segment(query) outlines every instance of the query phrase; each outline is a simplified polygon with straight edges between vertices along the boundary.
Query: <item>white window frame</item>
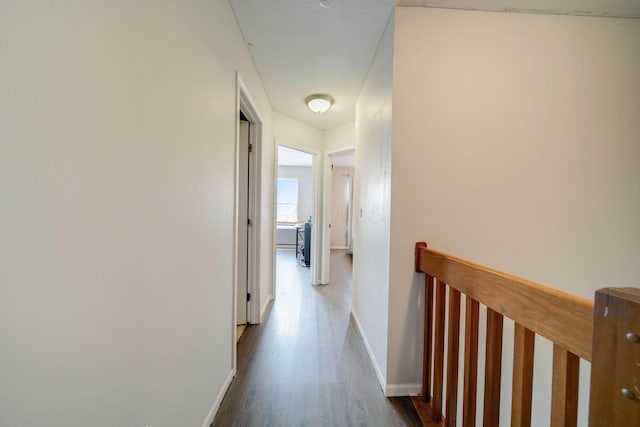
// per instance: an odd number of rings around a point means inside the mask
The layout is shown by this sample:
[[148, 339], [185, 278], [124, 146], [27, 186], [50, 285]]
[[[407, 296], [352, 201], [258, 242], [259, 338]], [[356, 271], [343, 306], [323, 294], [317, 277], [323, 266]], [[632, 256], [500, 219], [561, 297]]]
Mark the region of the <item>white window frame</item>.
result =
[[[298, 222], [299, 187], [299, 182], [298, 178], [280, 178], [279, 176], [277, 184], [277, 190], [276, 217], [277, 223], [289, 224]], [[285, 192], [280, 190], [280, 185], [281, 181], [287, 181], [295, 184], [295, 201], [291, 198], [287, 198], [287, 200], [282, 200], [283, 197], [292, 196], [289, 194], [284, 194]], [[287, 215], [281, 212], [281, 207], [286, 207], [291, 212]]]

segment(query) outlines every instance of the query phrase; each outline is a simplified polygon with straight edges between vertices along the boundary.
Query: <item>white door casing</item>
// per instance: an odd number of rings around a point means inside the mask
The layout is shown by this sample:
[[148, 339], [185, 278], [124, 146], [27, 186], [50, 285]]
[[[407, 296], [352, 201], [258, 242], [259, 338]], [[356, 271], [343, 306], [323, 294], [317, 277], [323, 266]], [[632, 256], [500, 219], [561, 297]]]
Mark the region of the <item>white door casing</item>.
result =
[[[260, 253], [261, 237], [261, 220], [262, 214], [260, 210], [261, 190], [261, 165], [262, 121], [240, 76], [236, 72], [236, 142], [235, 180], [234, 185], [235, 190], [234, 239], [233, 251], [234, 255], [234, 266], [232, 311], [230, 337], [232, 341], [232, 370], [235, 376], [237, 364], [236, 323], [239, 316], [238, 311], [239, 294], [243, 295], [246, 302], [246, 293], [239, 284], [242, 258], [246, 258], [247, 290], [251, 295], [251, 299], [246, 305], [245, 319], [247, 323], [260, 323], [261, 299], [260, 287], [257, 279], [261, 276], [261, 265], [269, 266], [273, 259], [265, 259], [261, 261]], [[241, 140], [240, 112], [241, 110], [251, 124], [248, 128], [249, 139], [252, 145], [251, 162], [247, 161], [247, 168], [241, 169]], [[247, 203], [247, 210], [240, 207], [241, 195], [247, 190], [247, 186], [241, 184], [241, 174], [249, 180], [251, 191], [249, 196], [245, 196]], [[247, 228], [247, 211], [253, 225]], [[246, 240], [241, 236], [243, 225], [247, 232]], [[242, 248], [242, 241], [247, 241], [247, 250]]]
[[247, 324], [247, 302], [248, 284], [249, 277], [248, 273], [250, 249], [248, 228], [249, 230], [248, 221], [250, 210], [250, 196], [251, 192], [250, 173], [249, 133], [250, 123], [245, 121], [240, 121], [239, 127], [238, 174], [238, 221], [237, 244], [237, 284], [236, 307], [236, 325]]

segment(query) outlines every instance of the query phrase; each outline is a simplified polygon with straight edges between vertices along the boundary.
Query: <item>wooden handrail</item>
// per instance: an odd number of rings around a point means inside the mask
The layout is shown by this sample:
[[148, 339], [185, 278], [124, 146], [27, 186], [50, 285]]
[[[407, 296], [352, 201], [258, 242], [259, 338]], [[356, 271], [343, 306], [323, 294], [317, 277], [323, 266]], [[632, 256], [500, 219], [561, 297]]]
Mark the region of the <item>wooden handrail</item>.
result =
[[520, 278], [461, 259], [432, 250], [422, 245], [416, 247], [416, 269], [424, 272], [508, 318], [527, 329], [546, 338], [587, 361], [591, 361], [591, 346], [593, 330], [593, 302]]
[[[425, 426], [456, 426], [458, 409], [462, 405], [462, 426], [476, 426], [476, 403], [478, 359], [479, 304], [487, 306], [484, 367], [483, 426], [499, 425], [501, 396], [503, 317], [514, 320], [511, 426], [531, 427], [535, 334], [541, 335], [553, 342], [553, 363], [550, 426], [575, 426], [577, 422], [580, 357], [592, 363], [590, 406], [590, 426], [595, 427], [614, 425], [640, 425], [640, 372], [637, 367], [640, 356], [640, 288], [608, 288], [597, 291], [595, 304], [587, 300], [464, 260], [428, 249], [426, 243], [420, 242], [415, 247], [415, 270], [425, 273], [423, 375], [422, 396], [411, 398]], [[465, 300], [464, 348], [461, 353], [459, 346], [461, 329], [460, 306], [463, 295]], [[458, 366], [461, 354], [464, 360], [463, 391], [458, 393]]]

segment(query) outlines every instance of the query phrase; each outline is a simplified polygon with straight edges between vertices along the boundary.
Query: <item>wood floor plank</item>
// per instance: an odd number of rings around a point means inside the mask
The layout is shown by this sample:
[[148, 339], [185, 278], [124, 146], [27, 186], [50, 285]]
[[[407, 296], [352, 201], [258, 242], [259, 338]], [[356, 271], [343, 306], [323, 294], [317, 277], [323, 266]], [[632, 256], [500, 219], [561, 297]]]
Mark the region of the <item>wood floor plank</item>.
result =
[[296, 264], [294, 251], [277, 251], [277, 296], [262, 324], [249, 326], [238, 342], [238, 371], [217, 413], [212, 426], [373, 426], [420, 426], [420, 421], [408, 398], [386, 398], [383, 394], [361, 337], [350, 314], [351, 306], [351, 273], [350, 258], [343, 251], [331, 253], [331, 280], [329, 286], [310, 286], [309, 269]]

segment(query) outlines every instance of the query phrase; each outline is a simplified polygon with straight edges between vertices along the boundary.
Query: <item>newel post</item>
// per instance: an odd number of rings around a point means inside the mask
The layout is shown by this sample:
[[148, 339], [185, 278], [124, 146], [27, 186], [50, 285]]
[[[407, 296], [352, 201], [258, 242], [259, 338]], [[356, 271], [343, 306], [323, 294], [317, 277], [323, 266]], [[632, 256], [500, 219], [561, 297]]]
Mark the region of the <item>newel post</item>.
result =
[[427, 243], [425, 242], [417, 242], [415, 245], [415, 271], [417, 272], [421, 272], [420, 265], [420, 249], [423, 248], [427, 248]]
[[[432, 330], [433, 308], [433, 278], [426, 273], [425, 277], [424, 302], [423, 336], [422, 373], [421, 402], [430, 402], [431, 398], [431, 375], [432, 353]], [[421, 267], [421, 249], [427, 248], [427, 242], [417, 242], [415, 245], [415, 272], [422, 272]]]
[[640, 426], [640, 288], [604, 288], [595, 293], [593, 344], [590, 399], [589, 425], [593, 427], [606, 426]]

